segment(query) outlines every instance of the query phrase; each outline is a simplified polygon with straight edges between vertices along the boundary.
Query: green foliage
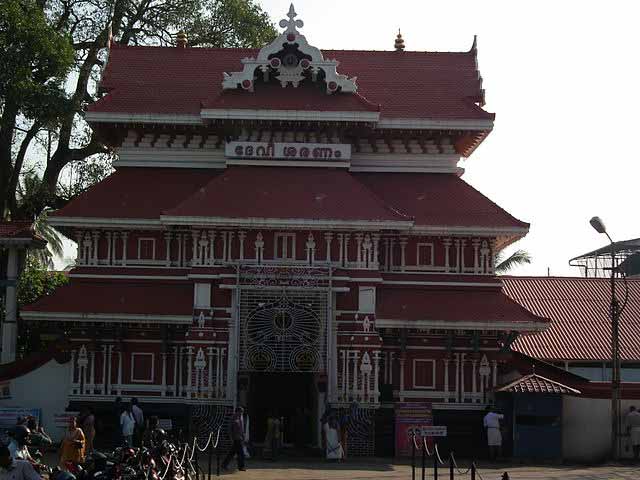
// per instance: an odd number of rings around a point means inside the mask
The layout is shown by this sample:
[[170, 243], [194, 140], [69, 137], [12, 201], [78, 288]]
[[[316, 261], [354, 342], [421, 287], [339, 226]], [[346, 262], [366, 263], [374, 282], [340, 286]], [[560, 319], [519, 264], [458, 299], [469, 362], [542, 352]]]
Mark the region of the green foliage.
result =
[[[18, 308], [33, 303], [41, 297], [45, 295], [49, 295], [53, 293], [55, 289], [67, 283], [68, 279], [64, 273], [51, 271], [35, 256], [30, 253], [26, 256], [25, 265], [18, 282], [17, 296]], [[37, 325], [31, 325], [23, 322], [19, 322], [17, 348], [17, 352], [19, 359], [29, 353], [43, 350], [45, 346], [42, 342], [38, 330]]]
[[73, 62], [73, 50], [67, 36], [56, 31], [49, 25], [43, 9], [34, 0], [3, 0], [0, 4], [0, 67], [0, 101], [3, 105], [14, 104], [26, 118], [40, 118], [46, 123], [64, 110], [66, 97], [61, 85]]
[[48, 270], [46, 265], [42, 264], [35, 255], [30, 254], [26, 256], [25, 265], [18, 282], [17, 297], [19, 307], [33, 303], [42, 296], [52, 294], [55, 289], [69, 281], [65, 273]]

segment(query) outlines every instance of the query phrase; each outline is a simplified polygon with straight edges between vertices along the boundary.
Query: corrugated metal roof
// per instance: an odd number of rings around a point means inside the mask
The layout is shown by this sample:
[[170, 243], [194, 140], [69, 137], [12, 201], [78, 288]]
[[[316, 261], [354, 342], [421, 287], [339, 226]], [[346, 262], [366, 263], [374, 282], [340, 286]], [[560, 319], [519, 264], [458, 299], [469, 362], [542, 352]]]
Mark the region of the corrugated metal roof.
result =
[[496, 389], [497, 392], [526, 393], [542, 393], [565, 394], [580, 394], [580, 391], [563, 384], [539, 375], [533, 373], [522, 377], [502, 387]]
[[[552, 319], [549, 328], [543, 332], [520, 336], [513, 345], [514, 349], [531, 356], [550, 361], [563, 360], [606, 361], [611, 359], [611, 323], [609, 311], [610, 299], [610, 280], [600, 278], [550, 277], [502, 277], [505, 293], [534, 314]], [[628, 290], [628, 300], [620, 320], [620, 352], [622, 361], [640, 361], [640, 280], [627, 280]], [[617, 292], [619, 300], [623, 303], [625, 294], [625, 284], [623, 280], [617, 280]]]

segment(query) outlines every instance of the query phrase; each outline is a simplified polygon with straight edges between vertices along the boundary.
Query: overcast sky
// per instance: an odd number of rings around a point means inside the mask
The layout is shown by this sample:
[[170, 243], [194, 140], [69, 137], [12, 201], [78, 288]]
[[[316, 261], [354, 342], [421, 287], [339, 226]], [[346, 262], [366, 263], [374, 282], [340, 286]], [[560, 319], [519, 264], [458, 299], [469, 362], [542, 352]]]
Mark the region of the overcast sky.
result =
[[[311, 44], [323, 49], [392, 49], [397, 29], [401, 28], [407, 50], [452, 51], [469, 50], [474, 34], [478, 34], [479, 64], [486, 90], [487, 110], [497, 114], [494, 131], [463, 165], [466, 170], [463, 178], [516, 217], [531, 224], [530, 233], [514, 247], [527, 249], [534, 257], [533, 264], [515, 269], [514, 274], [530, 275], [570, 275], [579, 274], [578, 270], [568, 266], [568, 259], [604, 245], [606, 239], [591, 228], [588, 219], [600, 214], [614, 240], [640, 237], [637, 213], [638, 197], [637, 128], [640, 109], [638, 69], [638, 23], [640, 2], [550, 1], [539, 0], [534, 2], [461, 1], [296, 0], [295, 9], [305, 25], [301, 30]], [[290, 1], [263, 0], [262, 5], [276, 23], [286, 15]]]
[[[602, 216], [614, 240], [640, 237], [637, 211], [640, 169], [636, 144], [640, 107], [638, 20], [640, 16], [640, 2], [550, 1], [425, 1], [297, 0], [293, 5], [305, 25], [301, 30], [311, 44], [323, 49], [392, 49], [397, 29], [401, 28], [407, 50], [452, 51], [469, 50], [474, 34], [478, 34], [479, 64], [486, 91], [486, 110], [497, 113], [494, 131], [463, 165], [466, 170], [463, 178], [516, 217], [531, 224], [530, 233], [515, 246], [529, 251], [535, 259], [531, 265], [517, 269], [515, 274], [546, 275], [548, 267], [553, 275], [576, 275], [578, 270], [568, 266], [568, 259], [604, 245], [606, 237], [596, 234], [587, 221], [594, 215]], [[290, 1], [263, 0], [262, 5], [276, 23], [287, 13]]]

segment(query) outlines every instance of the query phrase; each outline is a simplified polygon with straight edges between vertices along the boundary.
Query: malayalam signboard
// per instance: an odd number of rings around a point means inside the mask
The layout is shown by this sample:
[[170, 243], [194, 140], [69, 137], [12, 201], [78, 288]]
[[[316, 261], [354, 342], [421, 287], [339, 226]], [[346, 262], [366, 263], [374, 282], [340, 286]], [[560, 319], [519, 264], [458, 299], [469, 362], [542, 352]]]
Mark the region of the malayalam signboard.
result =
[[300, 143], [245, 142], [237, 141], [226, 142], [225, 149], [225, 156], [231, 158], [258, 159], [279, 159], [316, 161], [329, 160], [336, 160], [341, 161], [351, 159], [351, 144]]
[[413, 402], [411, 403], [401, 403], [397, 404], [395, 412], [395, 420], [396, 430], [395, 434], [396, 448], [396, 456], [410, 456], [412, 451], [411, 445], [413, 432], [418, 436], [420, 441], [425, 437], [446, 436], [446, 426], [433, 426], [432, 403], [420, 402]]

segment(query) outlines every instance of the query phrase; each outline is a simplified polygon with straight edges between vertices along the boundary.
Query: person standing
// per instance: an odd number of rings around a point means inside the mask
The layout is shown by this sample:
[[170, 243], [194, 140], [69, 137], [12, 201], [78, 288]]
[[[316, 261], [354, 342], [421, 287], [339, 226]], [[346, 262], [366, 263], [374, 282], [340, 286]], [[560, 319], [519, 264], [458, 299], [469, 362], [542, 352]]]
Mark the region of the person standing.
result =
[[232, 444], [231, 448], [224, 460], [221, 469], [226, 470], [230, 462], [234, 456], [237, 456], [238, 471], [245, 471], [245, 459], [243, 446], [244, 438], [244, 424], [243, 417], [244, 409], [241, 407], [236, 407], [234, 414], [229, 425], [229, 433]]
[[27, 445], [30, 443], [31, 430], [23, 424], [20, 424], [13, 428], [12, 438], [8, 446], [11, 456], [15, 460], [26, 460], [35, 463], [29, 452]]
[[142, 439], [145, 425], [144, 420], [144, 416], [142, 408], [139, 406], [138, 399], [134, 397], [131, 401], [132, 407], [132, 414], [135, 421], [134, 436], [134, 445], [137, 447], [141, 446]]
[[94, 441], [96, 432], [95, 429], [95, 416], [94, 411], [92, 407], [88, 407], [85, 411], [81, 418], [80, 427], [84, 434], [86, 441], [86, 453], [92, 453], [94, 449]]
[[340, 428], [338, 422], [332, 415], [324, 425], [325, 439], [325, 451], [327, 460], [334, 460], [341, 461], [344, 457], [344, 451], [341, 442]]
[[59, 465], [62, 470], [67, 470], [67, 463], [70, 462], [76, 464], [82, 463], [84, 461], [85, 449], [85, 438], [82, 430], [77, 425], [76, 417], [71, 416], [69, 420], [68, 428], [62, 441], [60, 449], [61, 456]]
[[271, 460], [275, 462], [278, 458], [280, 443], [280, 420], [275, 412], [271, 411], [267, 419], [267, 432], [265, 440], [265, 450], [270, 451], [271, 455]]
[[122, 413], [120, 417], [120, 425], [121, 433], [123, 440], [123, 444], [128, 447], [132, 446], [133, 437], [136, 423], [133, 414], [132, 410], [132, 406], [130, 403]]
[[496, 413], [493, 408], [487, 407], [487, 413], [482, 421], [487, 433], [487, 439], [489, 451], [489, 460], [495, 460], [501, 456], [502, 438], [500, 427], [500, 420], [504, 420], [504, 415]]
[[640, 413], [635, 406], [631, 406], [627, 415], [626, 418], [627, 429], [630, 437], [630, 442], [632, 447], [634, 460], [637, 461], [640, 459]]

